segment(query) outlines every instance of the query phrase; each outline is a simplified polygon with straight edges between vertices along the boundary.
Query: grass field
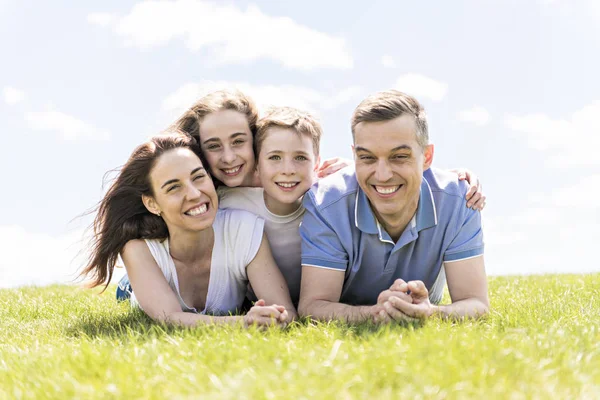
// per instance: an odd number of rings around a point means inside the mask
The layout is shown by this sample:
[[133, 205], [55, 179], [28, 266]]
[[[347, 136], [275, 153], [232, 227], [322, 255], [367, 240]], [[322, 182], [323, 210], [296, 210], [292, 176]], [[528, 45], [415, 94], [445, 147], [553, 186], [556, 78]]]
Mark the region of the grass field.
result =
[[70, 286], [0, 290], [0, 399], [93, 398], [212, 398], [239, 399], [306, 398], [379, 398], [390, 399], [487, 398], [600, 399], [600, 274], [490, 278], [491, 315], [487, 319], [460, 323], [432, 320], [421, 326], [348, 326], [338, 323], [326, 324], [298, 322], [284, 330], [246, 330], [236, 327], [202, 327], [195, 329], [170, 328], [154, 324], [139, 312], [114, 301], [113, 290], [103, 295]]

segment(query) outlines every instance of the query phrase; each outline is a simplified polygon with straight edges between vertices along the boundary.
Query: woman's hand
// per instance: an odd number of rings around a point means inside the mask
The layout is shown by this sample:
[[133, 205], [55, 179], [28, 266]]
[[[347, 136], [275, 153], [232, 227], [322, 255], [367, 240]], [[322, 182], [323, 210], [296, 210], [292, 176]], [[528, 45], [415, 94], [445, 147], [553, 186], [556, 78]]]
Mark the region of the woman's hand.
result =
[[476, 174], [469, 170], [464, 168], [459, 168], [450, 170], [458, 175], [459, 180], [464, 180], [469, 183], [469, 187], [468, 191], [465, 196], [467, 203], [467, 207], [477, 210], [481, 211], [485, 207], [486, 201], [486, 197], [482, 191], [482, 186], [478, 177]]
[[287, 311], [284, 306], [274, 304], [267, 307], [264, 299], [259, 299], [243, 318], [245, 326], [255, 325], [261, 327], [276, 326], [285, 327], [289, 321], [289, 316]]

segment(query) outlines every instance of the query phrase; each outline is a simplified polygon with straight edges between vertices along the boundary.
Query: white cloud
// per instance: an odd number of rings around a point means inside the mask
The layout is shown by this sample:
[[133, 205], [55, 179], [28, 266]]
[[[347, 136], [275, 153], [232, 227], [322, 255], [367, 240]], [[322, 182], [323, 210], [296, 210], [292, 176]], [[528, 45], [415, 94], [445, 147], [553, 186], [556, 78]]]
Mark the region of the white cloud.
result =
[[445, 96], [448, 90], [448, 86], [447, 84], [419, 74], [410, 73], [400, 76], [396, 81], [395, 88], [401, 91], [416, 97], [419, 100], [426, 98], [436, 101], [442, 100]]
[[14, 105], [21, 102], [25, 99], [25, 93], [22, 91], [13, 87], [5, 87], [3, 90], [3, 97], [5, 102], [10, 105]]
[[464, 110], [458, 113], [457, 118], [464, 122], [472, 123], [479, 126], [484, 126], [489, 122], [490, 118], [489, 112], [483, 107], [479, 106], [475, 106], [471, 108]]
[[[0, 241], [5, 249], [10, 249], [10, 251], [5, 251], [0, 259], [0, 287], [14, 287], [24, 285], [44, 285], [54, 283], [70, 283], [74, 282], [80, 269], [87, 257], [85, 250], [87, 243], [84, 239], [83, 230], [79, 230], [55, 236], [39, 233], [33, 233], [18, 225], [5, 225], [0, 227]], [[114, 283], [123, 273], [123, 269], [115, 269]]]
[[600, 205], [597, 201], [597, 191], [600, 184], [600, 174], [594, 174], [582, 178], [578, 181], [547, 193], [542, 201], [536, 194], [531, 203], [514, 214], [485, 220], [486, 248], [486, 261], [489, 273], [494, 275], [505, 274], [540, 273], [568, 273], [599, 272], [600, 268], [595, 251], [597, 239], [600, 235]]
[[43, 111], [41, 112], [29, 112], [25, 114], [25, 118], [30, 128], [34, 130], [43, 131], [49, 131], [57, 133], [62, 140], [107, 140], [111, 137], [108, 132], [100, 130], [90, 124], [70, 115], [57, 111]]
[[257, 85], [241, 82], [219, 81], [206, 81], [199, 83], [187, 83], [165, 98], [163, 102], [163, 109], [167, 111], [173, 116], [179, 115], [201, 97], [215, 90], [236, 88], [248, 95], [256, 102], [259, 109], [263, 110], [269, 106], [290, 106], [318, 113], [319, 111], [332, 109], [356, 99], [361, 95], [362, 89], [356, 86], [348, 87], [337, 93], [323, 93], [310, 88], [292, 85]]
[[[302, 25], [287, 17], [279, 17], [266, 15], [257, 7], [251, 4], [245, 11], [231, 4], [194, 0], [178, 0], [176, 1], [143, 1], [134, 5], [129, 14], [116, 20], [114, 31], [125, 40], [125, 44], [145, 49], [163, 45], [173, 40], [182, 40], [190, 51], [208, 50], [211, 54], [208, 58], [217, 65], [234, 63], [251, 62], [260, 59], [269, 59], [280, 63], [289, 68], [308, 70], [322, 67], [345, 69], [353, 67], [353, 59], [343, 38], [330, 35]], [[98, 21], [97, 17], [91, 19]]]
[[392, 68], [396, 67], [396, 63], [394, 59], [391, 56], [387, 55], [383, 55], [381, 59], [381, 64], [386, 68]]
[[87, 19], [88, 23], [99, 26], [104, 27], [106, 27], [110, 25], [114, 22], [116, 18], [113, 14], [101, 12], [96, 12], [98, 13], [94, 13], [88, 14]]
[[597, 101], [575, 112], [568, 118], [555, 119], [541, 113], [522, 115], [506, 115], [505, 120], [506, 126], [513, 130], [524, 134], [524, 139], [532, 149], [548, 153], [548, 163], [555, 167], [568, 167], [600, 165], [600, 159], [597, 155], [597, 150], [600, 146], [600, 101]]

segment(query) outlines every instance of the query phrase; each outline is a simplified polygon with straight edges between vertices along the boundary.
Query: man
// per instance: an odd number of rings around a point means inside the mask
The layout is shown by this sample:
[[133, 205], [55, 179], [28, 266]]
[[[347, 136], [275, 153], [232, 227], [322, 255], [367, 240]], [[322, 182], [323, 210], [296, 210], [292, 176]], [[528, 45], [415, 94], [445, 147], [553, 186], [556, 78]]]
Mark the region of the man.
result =
[[[306, 210], [300, 229], [302, 240], [302, 278], [299, 314], [323, 320], [341, 319], [351, 322], [373, 321], [382, 322], [425, 319], [435, 315], [455, 318], [483, 316], [488, 312], [487, 282], [483, 257], [483, 236], [479, 212], [466, 207], [467, 184], [458, 180], [456, 174], [431, 169], [435, 147], [429, 143], [426, 117], [423, 108], [414, 98], [393, 89], [370, 96], [357, 107], [352, 118], [353, 148], [355, 164], [316, 183], [302, 200]], [[450, 305], [438, 306], [445, 282], [444, 271], [452, 301]]]

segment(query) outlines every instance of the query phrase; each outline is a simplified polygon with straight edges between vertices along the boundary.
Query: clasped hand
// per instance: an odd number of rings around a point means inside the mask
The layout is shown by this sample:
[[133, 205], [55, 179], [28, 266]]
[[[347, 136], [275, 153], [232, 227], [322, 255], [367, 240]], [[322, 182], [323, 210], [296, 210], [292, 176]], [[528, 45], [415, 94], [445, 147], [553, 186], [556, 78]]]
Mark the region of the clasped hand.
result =
[[260, 327], [269, 326], [275, 326], [286, 327], [289, 321], [289, 313], [284, 306], [274, 304], [269, 306], [267, 306], [264, 300], [260, 298], [253, 306], [243, 318], [244, 323], [246, 326], [255, 325]]
[[418, 280], [406, 282], [401, 279], [397, 279], [388, 290], [382, 292], [378, 297], [377, 303], [373, 308], [373, 318], [376, 323], [389, 323], [393, 321], [400, 322], [413, 322], [426, 319], [432, 315], [434, 311], [434, 307], [429, 300], [429, 293], [423, 282]]

